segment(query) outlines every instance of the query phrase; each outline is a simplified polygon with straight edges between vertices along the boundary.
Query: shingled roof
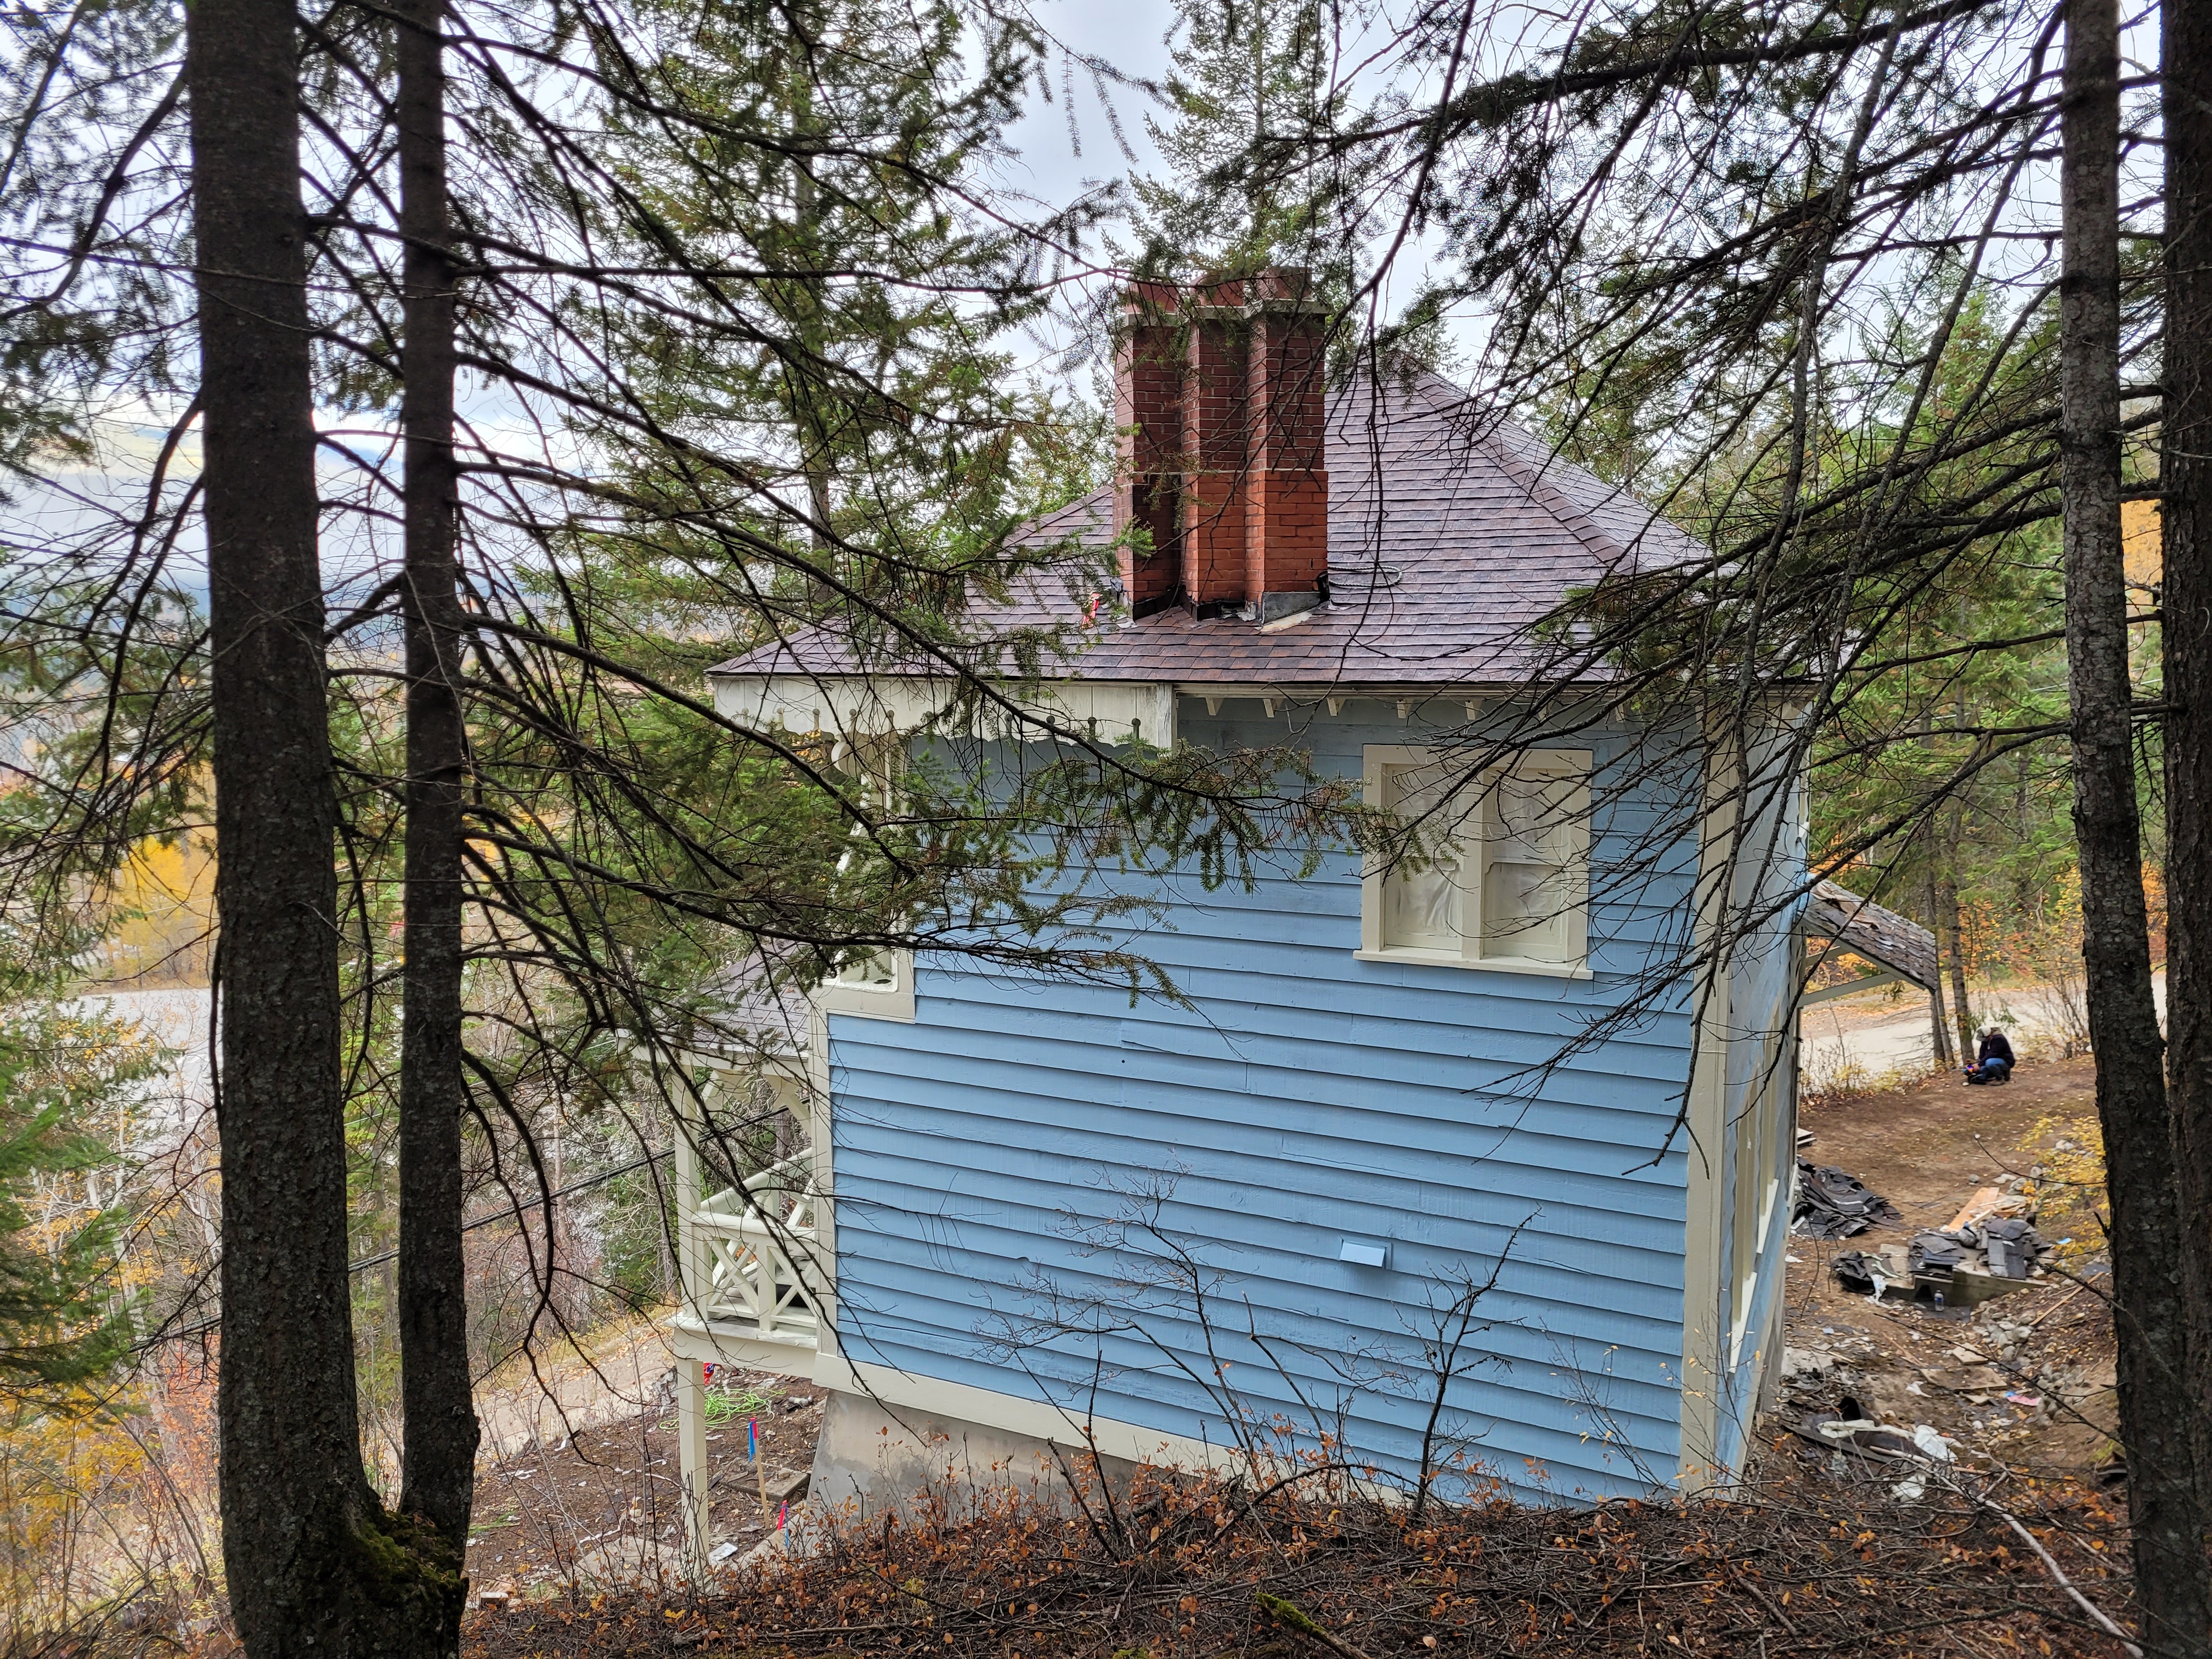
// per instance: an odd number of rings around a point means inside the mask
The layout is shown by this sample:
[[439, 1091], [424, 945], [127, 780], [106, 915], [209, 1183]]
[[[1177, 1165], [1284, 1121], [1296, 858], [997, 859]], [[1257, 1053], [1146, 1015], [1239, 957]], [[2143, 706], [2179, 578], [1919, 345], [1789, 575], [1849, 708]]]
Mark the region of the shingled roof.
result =
[[1805, 925], [1808, 934], [1830, 939], [1833, 951], [1855, 954], [1889, 969], [1924, 989], [1936, 989], [1940, 965], [1935, 939], [1929, 930], [1828, 879], [1815, 882], [1809, 898]]
[[[1631, 496], [1563, 459], [1520, 427], [1479, 416], [1464, 392], [1427, 374], [1407, 385], [1359, 382], [1331, 395], [1326, 437], [1329, 603], [1268, 630], [1235, 617], [1200, 621], [1182, 607], [1084, 628], [1081, 586], [1040, 574], [1024, 580], [1009, 603], [975, 606], [969, 624], [985, 634], [1058, 626], [1070, 630], [1068, 653], [1043, 670], [1048, 678], [1124, 682], [1437, 687], [1525, 681], [1545, 659], [1531, 631], [1568, 593], [1611, 573], [1662, 567], [1701, 556], [1699, 544]], [[843, 634], [821, 625], [716, 666], [715, 677], [845, 676], [864, 672]], [[1112, 489], [1103, 489], [1028, 527], [1026, 544], [1067, 543], [1097, 557], [1114, 540]], [[943, 676], [941, 664], [870, 661], [865, 672]]]

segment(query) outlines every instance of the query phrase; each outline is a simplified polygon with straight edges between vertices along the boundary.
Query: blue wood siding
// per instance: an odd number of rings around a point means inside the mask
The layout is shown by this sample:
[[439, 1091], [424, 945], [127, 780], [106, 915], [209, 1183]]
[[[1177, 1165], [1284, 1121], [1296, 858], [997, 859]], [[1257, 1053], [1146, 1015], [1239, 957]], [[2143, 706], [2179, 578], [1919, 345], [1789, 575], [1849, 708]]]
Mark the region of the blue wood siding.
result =
[[[1165, 920], [1132, 928], [1127, 942], [1164, 965], [1194, 1008], [923, 959], [913, 1024], [830, 1017], [841, 1341], [849, 1358], [1063, 1405], [1092, 1398], [1098, 1415], [1217, 1443], [1227, 1435], [1188, 1285], [1170, 1281], [1116, 1224], [1140, 1212], [1196, 1264], [1212, 1310], [1212, 1350], [1242, 1409], [1308, 1425], [1310, 1407], [1339, 1413], [1353, 1453], [1410, 1474], [1426, 1411], [1422, 1339], [1457, 1278], [1497, 1273], [1447, 1413], [1475, 1456], [1516, 1488], [1566, 1497], [1633, 1492], [1672, 1476], [1679, 1450], [1686, 1149], [1664, 1144], [1688, 1070], [1689, 1018], [1680, 1004], [1542, 1070], [1685, 921], [1693, 852], [1631, 888], [1605, 878], [1608, 862], [1650, 827], [1653, 803], [1631, 797], [1602, 808], [1595, 838], [1590, 980], [1357, 961], [1360, 871], [1347, 853], [1305, 881], [1274, 871], [1249, 892], [1169, 880]], [[1297, 735], [1322, 767], [1358, 776], [1363, 744], [1418, 743], [1448, 722], [1401, 721], [1389, 703], [1356, 701]], [[1218, 720], [1186, 699], [1184, 733], [1214, 747], [1291, 740], [1287, 720], [1261, 721], [1257, 702], [1226, 702]], [[1042, 1340], [1034, 1322], [1051, 1295], [1095, 1334]], [[1388, 1244], [1382, 1268], [1340, 1261], [1346, 1240]], [[1618, 743], [1597, 740], [1601, 782]]]

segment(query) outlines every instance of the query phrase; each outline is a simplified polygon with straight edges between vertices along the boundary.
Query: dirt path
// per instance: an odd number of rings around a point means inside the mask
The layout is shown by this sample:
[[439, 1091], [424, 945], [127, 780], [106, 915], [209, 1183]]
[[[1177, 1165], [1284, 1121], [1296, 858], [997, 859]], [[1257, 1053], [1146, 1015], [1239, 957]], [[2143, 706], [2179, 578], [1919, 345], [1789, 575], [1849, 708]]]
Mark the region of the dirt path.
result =
[[588, 1334], [578, 1347], [511, 1361], [477, 1390], [477, 1409], [483, 1432], [478, 1460], [495, 1463], [532, 1447], [560, 1445], [574, 1434], [669, 1404], [674, 1360], [657, 1321], [639, 1317]]
[[[1928, 1000], [1919, 991], [1893, 987], [1817, 1004], [1802, 1013], [1801, 1060], [1806, 1079], [1814, 1088], [1875, 1087], [1925, 1073], [1935, 1063]], [[2067, 1051], [2069, 1028], [2078, 1029], [2081, 1017], [2062, 990], [2048, 984], [1973, 987], [1972, 1003], [1978, 1022], [1996, 1023], [2006, 1030], [2024, 1058], [2054, 1062]], [[2154, 997], [2162, 1018], [2166, 983], [2163, 971], [2154, 975]]]
[[[1838, 1243], [1793, 1237], [1787, 1287], [1788, 1393], [1795, 1407], [1832, 1407], [1847, 1395], [1887, 1423], [1931, 1425], [1969, 1451], [2034, 1471], [2087, 1473], [2105, 1459], [2112, 1423], [2111, 1325], [2097, 1297], [2062, 1279], [2047, 1279], [1970, 1311], [1890, 1297], [1880, 1304], [1840, 1288], [1828, 1266], [1838, 1252], [1907, 1241], [1915, 1231], [1944, 1227], [1976, 1189], [2042, 1170], [2065, 1135], [2064, 1121], [2094, 1112], [2093, 1062], [2086, 1059], [2023, 1066], [2014, 1082], [2002, 1088], [1970, 1088], [1948, 1075], [1909, 1086], [1807, 1103], [1800, 1121], [1816, 1136], [1802, 1158], [1846, 1170], [1897, 1206], [1902, 1220]], [[2045, 1233], [2069, 1224], [2046, 1184], [2041, 1194]], [[2086, 1259], [2076, 1268], [2094, 1279], [2100, 1264]], [[1954, 1352], [1964, 1348], [1985, 1357], [1983, 1364]]]

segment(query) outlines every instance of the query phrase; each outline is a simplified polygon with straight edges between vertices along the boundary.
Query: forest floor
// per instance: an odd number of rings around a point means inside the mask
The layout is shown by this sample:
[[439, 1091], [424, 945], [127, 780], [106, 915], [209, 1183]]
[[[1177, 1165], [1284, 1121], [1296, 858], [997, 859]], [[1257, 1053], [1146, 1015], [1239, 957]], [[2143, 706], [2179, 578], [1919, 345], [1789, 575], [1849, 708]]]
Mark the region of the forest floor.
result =
[[1777, 1456], [1729, 1498], [1613, 1502], [1587, 1510], [1538, 1509], [1496, 1498], [1428, 1511], [1367, 1501], [1348, 1486], [1254, 1502], [1239, 1485], [1140, 1471], [1112, 1515], [973, 1489], [818, 1534], [793, 1557], [739, 1563], [696, 1594], [676, 1583], [579, 1591], [472, 1615], [464, 1630], [464, 1659], [577, 1659], [688, 1653], [743, 1656], [942, 1655], [993, 1659], [1181, 1659], [1236, 1652], [1256, 1659], [1381, 1659], [1388, 1654], [1729, 1655], [2118, 1656], [2126, 1651], [2060, 1586], [2039, 1550], [2104, 1612], [2129, 1617], [2123, 1545], [2110, 1500], [2078, 1484], [2018, 1483], [1996, 1509], [1965, 1482], [1905, 1504], [1881, 1483], [1839, 1480]]
[[[1846, 1168], [1898, 1206], [1900, 1223], [1839, 1245], [1793, 1239], [1787, 1284], [1788, 1381], [1759, 1432], [1754, 1474], [1726, 1499], [1618, 1503], [1571, 1514], [1487, 1500], [1416, 1519], [1349, 1492], [1252, 1504], [1233, 1486], [1145, 1472], [1115, 1514], [990, 1494], [934, 1494], [899, 1522], [801, 1524], [798, 1557], [745, 1553], [764, 1534], [742, 1416], [716, 1431], [714, 1486], [717, 1534], [736, 1546], [704, 1594], [686, 1589], [674, 1572], [673, 1413], [653, 1412], [586, 1431], [562, 1449], [504, 1459], [481, 1483], [471, 1577], [512, 1596], [471, 1615], [464, 1644], [470, 1659], [707, 1652], [754, 1656], [866, 1652], [1149, 1659], [1235, 1652], [1270, 1659], [1374, 1659], [1397, 1653], [1744, 1654], [2120, 1655], [2007, 1516], [2015, 1516], [2100, 1610], [2129, 1615], [2120, 1497], [2096, 1478], [2110, 1451], [2112, 1347], [2094, 1260], [2070, 1245], [2061, 1256], [2088, 1280], [2043, 1282], [1972, 1310], [1872, 1302], [1839, 1290], [1826, 1265], [1832, 1255], [1942, 1226], [1978, 1188], [2040, 1170], [2050, 1227], [2086, 1218], [2053, 1171], [2076, 1167], [2093, 1079], [2087, 1060], [2027, 1065], [2005, 1089], [1969, 1089], [1948, 1078], [1807, 1102], [1808, 1159]], [[1888, 1424], [1934, 1426], [1954, 1443], [1956, 1469], [1909, 1502], [1883, 1480], [1836, 1474], [1833, 1458], [1788, 1432], [1802, 1415], [1850, 1395]], [[805, 1469], [821, 1413], [813, 1389], [740, 1378], [784, 1395], [759, 1407], [772, 1473]], [[637, 1540], [646, 1583], [587, 1565], [609, 1538]]]

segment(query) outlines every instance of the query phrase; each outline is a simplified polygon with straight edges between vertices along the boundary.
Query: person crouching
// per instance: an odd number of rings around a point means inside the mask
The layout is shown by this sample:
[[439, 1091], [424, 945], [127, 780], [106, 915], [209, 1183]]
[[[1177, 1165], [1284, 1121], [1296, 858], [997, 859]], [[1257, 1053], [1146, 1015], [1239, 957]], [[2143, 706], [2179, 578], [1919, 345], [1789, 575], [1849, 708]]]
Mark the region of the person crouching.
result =
[[1964, 1080], [1970, 1085], [2002, 1084], [2008, 1081], [2010, 1072], [2017, 1062], [2008, 1038], [1993, 1024], [1981, 1034], [1976, 1064], [1966, 1070]]

